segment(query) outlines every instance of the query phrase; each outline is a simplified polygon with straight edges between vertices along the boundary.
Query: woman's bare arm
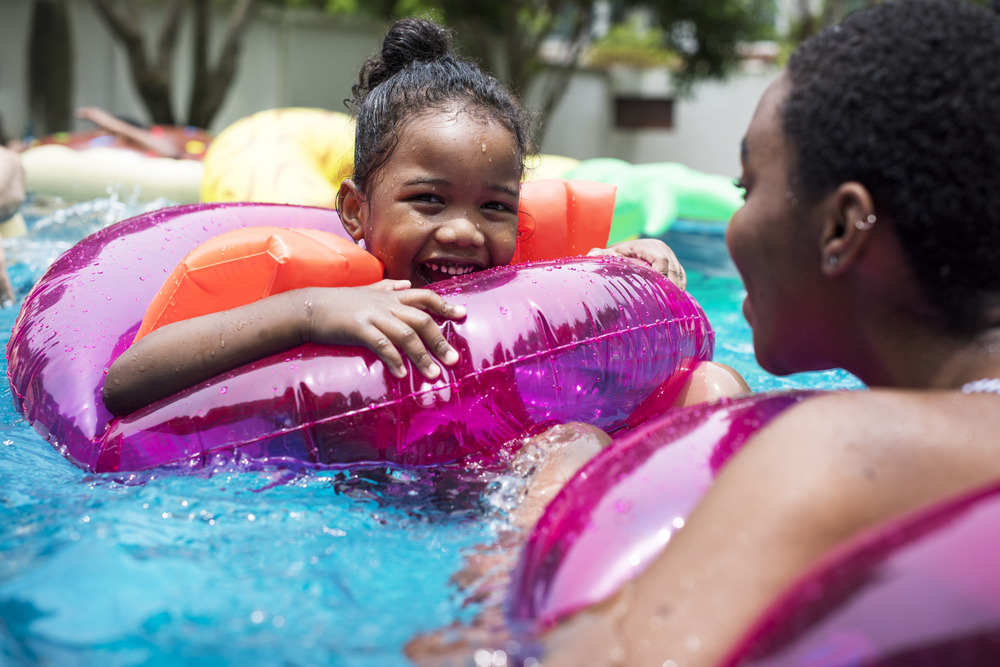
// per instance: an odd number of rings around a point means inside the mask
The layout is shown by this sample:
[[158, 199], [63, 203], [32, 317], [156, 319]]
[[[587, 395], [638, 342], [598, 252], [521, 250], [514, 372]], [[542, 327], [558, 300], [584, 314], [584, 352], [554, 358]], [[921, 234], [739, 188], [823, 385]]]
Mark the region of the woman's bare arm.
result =
[[757, 436], [734, 458], [656, 563], [610, 600], [581, 613], [547, 635], [542, 662], [548, 667], [588, 664], [597, 667], [623, 664], [659, 667], [670, 659], [680, 667], [710, 667], [718, 662], [773, 599], [833, 546], [869, 527], [932, 502], [984, 485], [1000, 476], [1000, 449], [994, 435], [1000, 424], [994, 396], [963, 397], [955, 392], [930, 394], [889, 392], [818, 397], [790, 410]]
[[170, 324], [152, 332], [133, 345], [111, 365], [103, 390], [104, 405], [114, 414], [126, 414], [236, 367], [308, 342], [332, 345], [361, 345], [373, 350], [398, 378], [406, 374], [401, 352], [409, 357], [424, 376], [434, 380], [441, 372], [434, 357], [448, 365], [458, 361], [458, 353], [447, 343], [430, 313], [449, 318], [462, 318], [465, 313], [461, 307], [448, 304], [438, 295], [427, 290], [410, 290], [408, 281], [383, 281], [374, 286], [351, 288], [306, 288], [272, 296], [246, 306]]

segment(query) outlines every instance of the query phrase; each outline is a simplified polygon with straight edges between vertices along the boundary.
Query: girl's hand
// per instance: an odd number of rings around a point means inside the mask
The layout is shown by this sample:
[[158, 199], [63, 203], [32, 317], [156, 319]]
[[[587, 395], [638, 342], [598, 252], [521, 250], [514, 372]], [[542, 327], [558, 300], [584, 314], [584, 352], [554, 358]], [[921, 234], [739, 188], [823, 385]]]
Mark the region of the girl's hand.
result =
[[649, 266], [662, 274], [682, 290], [686, 288], [686, 275], [683, 268], [672, 250], [664, 242], [657, 239], [635, 239], [614, 244], [606, 249], [595, 248], [589, 252], [587, 256], [610, 255], [617, 255]]
[[375, 352], [396, 378], [403, 378], [407, 374], [401, 354], [405, 353], [427, 379], [436, 380], [442, 372], [433, 357], [450, 366], [459, 360], [459, 353], [448, 344], [431, 314], [450, 319], [462, 319], [466, 313], [464, 307], [450, 304], [434, 292], [421, 289], [409, 289], [410, 281], [384, 280], [369, 287], [341, 288], [334, 290], [308, 289], [306, 306], [309, 317], [307, 341], [320, 344], [364, 346]]

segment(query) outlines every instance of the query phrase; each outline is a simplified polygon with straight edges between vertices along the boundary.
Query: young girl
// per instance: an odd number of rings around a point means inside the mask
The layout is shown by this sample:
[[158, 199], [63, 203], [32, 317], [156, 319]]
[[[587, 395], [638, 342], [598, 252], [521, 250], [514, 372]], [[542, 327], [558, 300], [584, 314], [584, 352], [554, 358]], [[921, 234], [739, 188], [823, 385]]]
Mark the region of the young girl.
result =
[[[409, 19], [395, 23], [386, 35], [381, 53], [363, 64], [359, 82], [353, 89], [357, 120], [354, 177], [343, 182], [338, 195], [338, 212], [348, 233], [385, 265], [385, 280], [367, 287], [301, 289], [274, 295], [240, 308], [170, 324], [141, 339], [111, 365], [104, 388], [104, 403], [113, 414], [125, 414], [233, 368], [305, 343], [366, 346], [378, 355], [396, 377], [405, 376], [402, 354], [408, 356], [423, 375], [432, 380], [440, 375], [439, 363], [456, 364], [459, 353], [448, 344], [431, 315], [460, 320], [465, 310], [420, 287], [454, 276], [508, 264], [514, 256], [523, 161], [530, 148], [528, 117], [510, 93], [493, 78], [451, 53], [448, 32], [430, 21]], [[669, 247], [658, 240], [627, 241], [597, 252], [615, 254], [647, 263], [683, 288], [685, 275]]]

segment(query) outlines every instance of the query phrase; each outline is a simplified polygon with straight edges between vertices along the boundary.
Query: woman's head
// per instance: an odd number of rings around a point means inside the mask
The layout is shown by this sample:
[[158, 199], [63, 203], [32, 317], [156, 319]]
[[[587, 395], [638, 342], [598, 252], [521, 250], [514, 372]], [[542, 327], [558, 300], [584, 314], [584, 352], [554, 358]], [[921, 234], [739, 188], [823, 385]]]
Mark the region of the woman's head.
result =
[[769, 371], [783, 373], [855, 364], [866, 333], [855, 326], [864, 313], [910, 312], [963, 337], [997, 324], [996, 306], [1000, 304], [1000, 191], [993, 186], [1000, 162], [1000, 73], [987, 63], [1000, 62], [1000, 17], [958, 0], [904, 0], [857, 13], [808, 41], [792, 56], [787, 71], [768, 89], [755, 114], [742, 147], [747, 204], [734, 215], [728, 234], [729, 246], [749, 293], [744, 308], [752, 326], [758, 359]]
[[984, 320], [984, 309], [997, 303], [1000, 284], [1000, 107], [1000, 16], [960, 0], [909, 0], [890, 3], [854, 14], [806, 42], [790, 59], [786, 73], [791, 84], [783, 109], [783, 127], [794, 157], [790, 175], [794, 190], [806, 201], [812, 201], [847, 181], [862, 183], [874, 199], [878, 220], [892, 225], [929, 302], [939, 309], [954, 333], [973, 334], [990, 323]]
[[493, 78], [482, 73], [476, 65], [451, 54], [449, 33], [431, 21], [408, 19], [395, 23], [386, 35], [381, 53], [365, 62], [354, 90], [354, 109], [357, 119], [354, 177], [341, 186], [338, 209], [349, 232], [386, 264], [386, 276], [424, 284], [462, 273], [508, 263], [513, 255], [516, 237], [518, 190], [525, 155], [529, 149], [528, 117], [511, 94]]

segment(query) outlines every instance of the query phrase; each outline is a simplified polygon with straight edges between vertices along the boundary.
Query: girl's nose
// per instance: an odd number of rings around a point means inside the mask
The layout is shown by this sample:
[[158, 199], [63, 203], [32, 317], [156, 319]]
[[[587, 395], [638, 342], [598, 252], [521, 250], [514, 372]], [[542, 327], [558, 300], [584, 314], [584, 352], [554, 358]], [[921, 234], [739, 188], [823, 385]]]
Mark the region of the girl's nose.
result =
[[472, 246], [476, 247], [484, 245], [485, 237], [481, 229], [481, 225], [469, 219], [467, 215], [463, 213], [442, 223], [436, 231], [436, 240], [442, 244], [453, 244], [463, 247]]

